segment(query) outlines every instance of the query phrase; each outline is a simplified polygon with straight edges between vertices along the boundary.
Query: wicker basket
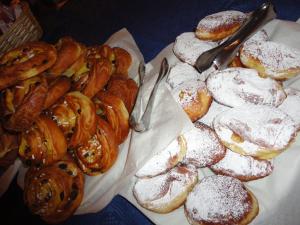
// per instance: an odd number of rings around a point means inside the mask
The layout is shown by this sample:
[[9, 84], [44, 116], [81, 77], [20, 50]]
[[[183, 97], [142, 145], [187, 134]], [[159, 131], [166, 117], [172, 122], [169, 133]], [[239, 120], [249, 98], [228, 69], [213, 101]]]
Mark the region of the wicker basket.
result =
[[23, 9], [22, 13], [17, 19], [7, 32], [0, 36], [0, 55], [13, 48], [17, 47], [26, 42], [31, 41], [35, 41], [41, 38], [42, 34], [42, 30], [39, 24], [33, 15], [27, 2], [21, 2], [22, 9]]

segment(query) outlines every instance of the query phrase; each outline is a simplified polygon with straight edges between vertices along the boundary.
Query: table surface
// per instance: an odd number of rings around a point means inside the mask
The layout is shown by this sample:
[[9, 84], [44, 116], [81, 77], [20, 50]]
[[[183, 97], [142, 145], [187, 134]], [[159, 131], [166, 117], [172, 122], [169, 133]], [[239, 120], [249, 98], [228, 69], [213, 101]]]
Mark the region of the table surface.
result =
[[[129, 1], [115, 0], [69, 0], [64, 7], [59, 10], [54, 9], [36, 1], [32, 8], [44, 31], [43, 40], [54, 43], [62, 36], [68, 35], [85, 44], [90, 45], [103, 43], [111, 35], [122, 28], [127, 28], [134, 38], [144, 57], [147, 63], [156, 56], [164, 47], [173, 42], [178, 35], [184, 32], [193, 31], [200, 19], [207, 15], [220, 11], [232, 9], [248, 12], [253, 10], [265, 1], [259, 0], [218, 0], [210, 1], [190, 0], [184, 1], [180, 0], [166, 1], [162, 0], [158, 1], [140, 1], [133, 0]], [[74, 216], [64, 222], [64, 224], [81, 225], [114, 225], [130, 225], [141, 224], [145, 225], [152, 224], [147, 218], [125, 199], [118, 194], [105, 209], [97, 213]], [[8, 191], [0, 198], [1, 220], [8, 224], [20, 224], [20, 222], [28, 224], [46, 224], [36, 216], [31, 215], [22, 200], [22, 190], [16, 185], [16, 179], [14, 179]], [[300, 16], [300, 0], [273, 0], [277, 14], [277, 19], [296, 21]]]

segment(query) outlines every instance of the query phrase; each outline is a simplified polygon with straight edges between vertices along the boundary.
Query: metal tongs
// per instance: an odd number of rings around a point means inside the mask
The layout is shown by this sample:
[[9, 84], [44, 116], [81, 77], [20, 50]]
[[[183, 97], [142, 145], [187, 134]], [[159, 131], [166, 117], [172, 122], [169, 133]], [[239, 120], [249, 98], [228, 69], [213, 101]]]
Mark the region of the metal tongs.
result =
[[155, 97], [160, 81], [165, 77], [169, 70], [169, 66], [168, 62], [166, 58], [165, 57], [162, 61], [159, 73], [149, 98], [146, 104], [145, 112], [141, 115], [143, 89], [143, 85], [145, 73], [145, 68], [144, 63], [140, 63], [139, 70], [139, 83], [140, 83], [135, 105], [130, 116], [130, 120], [129, 121], [130, 125], [135, 131], [139, 132], [143, 132], [149, 129], [150, 122], [151, 118], [151, 114]]
[[201, 54], [198, 58], [194, 66], [201, 73], [211, 67], [212, 63], [216, 69], [222, 70], [227, 67], [227, 66], [232, 60], [236, 55], [237, 52], [242, 44], [253, 35], [264, 25], [268, 22], [276, 17], [276, 13], [275, 13], [273, 5], [269, 2], [263, 4], [250, 15], [250, 16], [237, 32], [235, 33], [228, 39], [220, 45]]

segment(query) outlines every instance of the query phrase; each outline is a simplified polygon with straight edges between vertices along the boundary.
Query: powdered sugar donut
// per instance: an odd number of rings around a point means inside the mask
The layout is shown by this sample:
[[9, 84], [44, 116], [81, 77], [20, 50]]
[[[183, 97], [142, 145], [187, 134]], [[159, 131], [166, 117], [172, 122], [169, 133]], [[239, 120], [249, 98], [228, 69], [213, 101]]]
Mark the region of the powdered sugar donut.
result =
[[208, 89], [211, 93], [216, 101], [227, 106], [233, 107], [237, 107], [247, 103], [258, 105], [268, 105], [276, 107], [282, 103], [286, 97], [286, 95], [281, 85], [281, 84], [270, 78], [261, 78], [258, 74], [256, 70], [244, 68], [240, 68], [229, 68], [219, 71], [212, 73], [208, 78], [206, 83]]
[[288, 88], [284, 90], [286, 91], [287, 97], [284, 101], [279, 107], [279, 109], [280, 109], [292, 117], [296, 124], [297, 130], [300, 130], [300, 91], [292, 88]]
[[179, 35], [176, 39], [173, 47], [173, 51], [176, 56], [182, 61], [187, 63], [191, 65], [194, 65], [198, 57], [204, 52], [208, 50], [217, 46], [217, 44], [213, 42], [203, 41], [198, 39], [193, 32], [187, 32]]
[[262, 160], [256, 159], [250, 156], [244, 156], [227, 149], [225, 157], [215, 164], [210, 167], [215, 173], [234, 177], [242, 181], [246, 181], [255, 180], [267, 176], [271, 174], [273, 170], [273, 161], [267, 160]]
[[216, 116], [222, 112], [226, 111], [227, 110], [231, 108], [226, 106], [225, 106], [216, 102], [217, 101], [212, 101], [211, 105], [207, 113], [202, 117], [198, 120], [198, 121], [207, 125], [211, 127], [213, 127], [213, 121]]
[[257, 32], [250, 38], [246, 41], [244, 42], [243, 46], [247, 46], [247, 45], [252, 43], [255, 42], [264, 42], [269, 41], [269, 37], [266, 31], [266, 30], [263, 29]]
[[138, 179], [133, 188], [133, 193], [138, 203], [143, 207], [149, 210], [159, 213], [167, 213], [179, 207], [185, 200], [189, 191], [190, 191], [197, 182], [197, 171], [195, 167], [190, 165], [188, 166], [180, 165], [175, 167], [168, 172], [164, 174], [150, 178], [142, 178]]
[[186, 153], [186, 141], [183, 135], [180, 135], [173, 141], [161, 152], [153, 156], [136, 174], [137, 177], [152, 177], [164, 173], [172, 168], [182, 161]]
[[209, 15], [203, 18], [198, 24], [196, 30], [196, 35], [199, 39], [206, 40], [210, 40], [215, 41], [220, 40], [234, 33], [243, 23], [246, 19], [247, 15], [239, 11], [231, 10], [227, 10], [229, 11], [224, 11]]
[[190, 80], [185, 82], [173, 89], [171, 93], [175, 99], [182, 107], [192, 121], [193, 122], [205, 115], [209, 108], [212, 100], [212, 98], [206, 87], [205, 83], [201, 81], [195, 80]]
[[180, 85], [186, 81], [193, 79], [196, 80], [204, 81], [206, 80], [206, 76], [204, 76], [204, 73], [200, 73], [192, 66], [186, 63], [180, 62], [178, 62], [171, 68], [167, 78], [166, 81], [170, 86], [171, 88], [175, 88]]
[[284, 112], [276, 108], [268, 106], [244, 105], [241, 107], [233, 108], [218, 115], [215, 119], [213, 125], [217, 134], [225, 146], [234, 151], [240, 154], [253, 156], [262, 159], [269, 159], [274, 157], [281, 153], [285, 149], [286, 149], [296, 135], [296, 126], [294, 120]]
[[240, 52], [240, 57], [241, 61], [246, 67], [256, 69], [262, 77], [270, 77], [277, 80], [285, 80], [294, 76], [300, 73], [300, 51], [296, 49], [290, 47], [283, 44], [270, 41], [265, 42], [263, 41], [257, 42], [251, 42], [243, 46]]
[[215, 164], [222, 159], [225, 155], [226, 149], [219, 139], [216, 134], [211, 128], [206, 125], [199, 122], [194, 123], [195, 128], [184, 134], [184, 136], [187, 142], [187, 150], [186, 155], [183, 162], [187, 164], [192, 164], [198, 167], [204, 167]]
[[195, 225], [199, 225], [226, 224], [245, 225], [250, 223], [256, 216], [259, 210], [258, 202], [254, 195], [244, 186], [242, 182], [237, 179], [230, 177], [218, 175], [206, 177], [195, 186], [190, 194], [189, 194], [185, 203], [185, 214], [190, 224]]

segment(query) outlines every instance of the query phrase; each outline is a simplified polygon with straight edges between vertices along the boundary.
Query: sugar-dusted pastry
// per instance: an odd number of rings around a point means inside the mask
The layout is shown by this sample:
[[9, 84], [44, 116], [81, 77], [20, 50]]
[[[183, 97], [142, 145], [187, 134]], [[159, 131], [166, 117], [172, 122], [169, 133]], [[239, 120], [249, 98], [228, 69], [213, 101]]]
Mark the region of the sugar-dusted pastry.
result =
[[189, 192], [197, 182], [197, 171], [195, 167], [191, 165], [179, 165], [167, 172], [167, 173], [150, 178], [139, 178], [135, 184], [133, 188], [133, 193], [138, 203], [143, 207], [149, 210], [159, 213], [167, 213], [172, 211], [182, 205], [186, 198]]
[[259, 209], [258, 201], [251, 191], [244, 186], [242, 182], [235, 178], [218, 175], [214, 175], [203, 178], [193, 189], [189, 194], [185, 203], [185, 214], [190, 224], [195, 225], [199, 225], [226, 224], [244, 225], [248, 224], [257, 216]]
[[200, 40], [197, 38], [193, 32], [187, 32], [179, 35], [176, 39], [173, 47], [173, 51], [176, 56], [182, 61], [187, 63], [191, 65], [194, 65], [198, 57], [204, 52], [217, 46], [217, 44], [213, 42], [206, 41]]
[[256, 70], [252, 69], [242, 68], [237, 67], [235, 68], [229, 68], [212, 73], [208, 78], [206, 83], [208, 89], [212, 95], [214, 99], [220, 103], [230, 107], [237, 107], [242, 105], [246, 103], [250, 104], [261, 105], [268, 105], [276, 107], [282, 103], [286, 97], [286, 95], [283, 89], [281, 84], [274, 80], [270, 78], [261, 78], [258, 74]]
[[256, 159], [254, 157], [241, 155], [232, 151], [227, 149], [225, 157], [215, 164], [209, 167], [217, 174], [231, 176], [237, 178], [242, 181], [247, 181], [254, 180], [262, 178], [271, 174], [273, 170], [273, 161]]
[[209, 109], [207, 113], [202, 117], [198, 120], [198, 121], [207, 125], [211, 127], [213, 127], [213, 121], [216, 116], [222, 112], [223, 112], [231, 108], [224, 105], [220, 104], [213, 100]]
[[296, 135], [296, 125], [293, 119], [288, 115], [282, 111], [276, 108], [268, 106], [243, 105], [242, 107], [232, 108], [218, 115], [214, 120], [213, 126], [217, 134], [225, 146], [234, 151], [240, 154], [253, 156], [262, 159], [270, 159], [276, 156], [286, 149], [293, 140]]
[[205, 77], [203, 73], [200, 73], [192, 66], [186, 63], [180, 62], [178, 62], [171, 68], [166, 81], [169, 85], [171, 88], [175, 88], [180, 85], [189, 80], [196, 80], [205, 81], [206, 79], [206, 75]]
[[215, 41], [220, 40], [227, 37], [232, 34], [238, 29], [240, 28], [240, 27], [247, 18], [247, 15], [242, 12], [233, 10], [227, 10], [229, 11], [224, 11], [209, 15], [200, 20], [200, 21], [197, 26], [196, 31], [195, 33], [198, 38], [202, 40], [208, 40]]
[[255, 42], [251, 42], [243, 46], [240, 52], [240, 57], [241, 61], [246, 67], [256, 69], [261, 77], [270, 77], [276, 80], [285, 80], [294, 76], [300, 73], [300, 51], [296, 49], [283, 44], [270, 41], [259, 41]]
[[190, 80], [183, 83], [172, 90], [172, 94], [176, 101], [180, 104], [191, 120], [193, 122], [205, 115], [209, 108], [212, 100], [212, 98], [206, 87], [205, 83], [203, 81], [195, 80]]
[[214, 131], [208, 126], [197, 121], [193, 124], [195, 128], [183, 134], [187, 143], [187, 150], [186, 155], [183, 162], [187, 164], [192, 164], [197, 167], [204, 167], [212, 165], [216, 163], [222, 159], [225, 155], [226, 149]]
[[175, 166], [180, 162], [181, 162], [184, 157], [186, 153], [187, 146], [186, 145], [186, 141], [183, 135], [180, 135], [167, 146], [164, 150], [159, 153], [154, 155], [136, 174], [137, 177], [151, 177], [159, 175], [169, 170]]
[[83, 174], [73, 161], [66, 160], [62, 160], [50, 166], [44, 167], [40, 169], [30, 168], [25, 175], [24, 194], [24, 199], [25, 203], [32, 213], [39, 215], [45, 222], [52, 224], [57, 224], [62, 222], [71, 216], [79, 206], [83, 198], [84, 182], [84, 178]]
[[287, 97], [284, 101], [278, 108], [285, 112], [286, 113], [291, 116], [296, 123], [297, 130], [299, 130], [300, 128], [300, 91], [296, 89], [292, 88], [288, 88], [284, 90], [286, 91]]

